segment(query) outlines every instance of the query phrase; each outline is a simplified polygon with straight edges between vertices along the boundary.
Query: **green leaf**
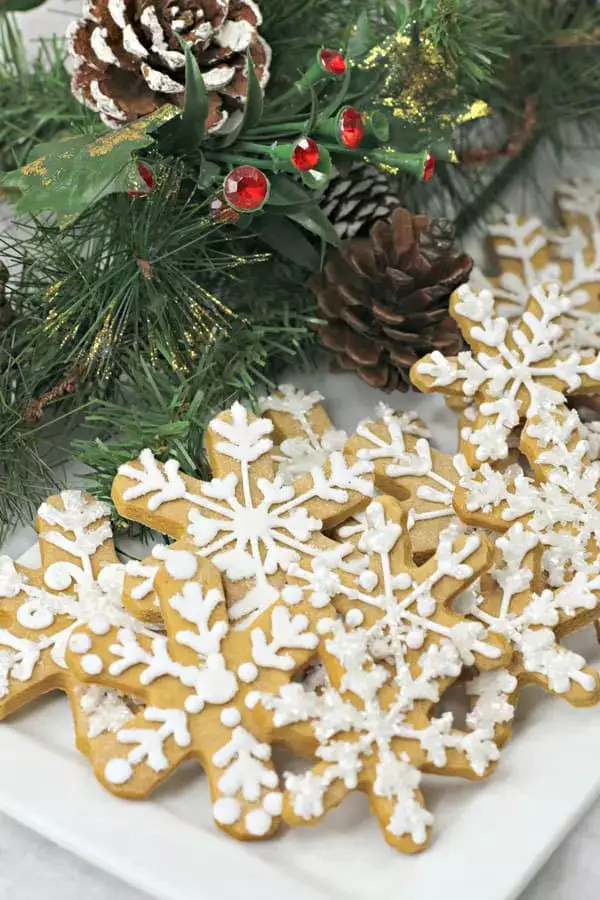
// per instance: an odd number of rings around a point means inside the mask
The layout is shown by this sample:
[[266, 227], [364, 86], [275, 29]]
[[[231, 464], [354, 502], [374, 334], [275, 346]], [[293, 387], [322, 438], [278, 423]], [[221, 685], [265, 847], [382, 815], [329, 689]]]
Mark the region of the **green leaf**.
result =
[[257, 77], [254, 64], [249, 49], [247, 55], [247, 96], [244, 111], [244, 130], [248, 130], [259, 125], [263, 114], [263, 92]]
[[324, 241], [336, 247], [340, 245], [340, 239], [335, 229], [323, 211], [316, 204], [309, 208], [289, 212], [288, 217], [298, 224]]
[[248, 49], [247, 56], [247, 96], [245, 105], [237, 123], [219, 142], [219, 147], [224, 148], [230, 146], [235, 142], [242, 132], [246, 132], [260, 124], [263, 113], [263, 92], [257, 77], [253, 61]]
[[189, 43], [177, 36], [185, 55], [185, 92], [183, 113], [177, 131], [178, 143], [182, 149], [193, 149], [201, 143], [206, 133], [206, 121], [209, 111], [209, 105], [208, 96], [202, 75]]
[[269, 175], [270, 187], [270, 192], [267, 205], [277, 207], [277, 213], [286, 212], [289, 210], [299, 209], [307, 205], [314, 205], [314, 194], [310, 194], [288, 176], [281, 174], [279, 175]]
[[42, 5], [46, 0], [5, 0], [0, 5], [0, 14], [4, 13], [25, 12], [36, 8]]
[[65, 140], [57, 140], [37, 146], [36, 158], [18, 170], [7, 173], [0, 181], [2, 187], [19, 190], [21, 195], [15, 205], [17, 212], [36, 215], [46, 211], [56, 214], [59, 224], [66, 225], [91, 205], [110, 193], [146, 189], [139, 175], [134, 155], [152, 142], [151, 132], [176, 114], [177, 110], [171, 106], [164, 106], [153, 113], [123, 128], [97, 136], [83, 135]]
[[278, 254], [289, 259], [298, 265], [311, 271], [317, 271], [320, 267], [320, 256], [308, 239], [303, 235], [301, 230], [284, 218], [266, 214], [255, 221], [258, 228], [258, 233], [262, 240]]
[[376, 37], [367, 13], [362, 12], [355, 26], [352, 31], [347, 44], [346, 53], [347, 58], [352, 61], [360, 61], [364, 59], [376, 43]]
[[402, 31], [406, 26], [408, 21], [409, 11], [404, 0], [397, 0], [395, 10], [395, 14], [396, 26], [399, 31]]

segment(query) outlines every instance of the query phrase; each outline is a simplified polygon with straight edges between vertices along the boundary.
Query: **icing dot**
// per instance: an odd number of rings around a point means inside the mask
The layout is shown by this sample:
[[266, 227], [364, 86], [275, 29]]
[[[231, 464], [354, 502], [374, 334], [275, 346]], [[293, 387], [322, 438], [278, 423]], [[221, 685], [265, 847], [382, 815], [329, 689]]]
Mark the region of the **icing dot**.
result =
[[272, 818], [268, 813], [260, 809], [255, 809], [248, 813], [245, 818], [245, 824], [248, 832], [253, 835], [262, 836], [266, 834], [270, 828], [272, 823]]
[[187, 712], [192, 714], [199, 713], [204, 707], [204, 703], [200, 696], [196, 695], [191, 695], [185, 699], [184, 703], [184, 707]]
[[84, 672], [90, 675], [97, 675], [103, 670], [103, 661], [97, 654], [87, 654], [81, 658], [81, 666]]
[[104, 615], [100, 613], [96, 613], [91, 618], [89, 622], [89, 628], [94, 634], [99, 636], [106, 635], [110, 629], [110, 624], [108, 618]]
[[363, 623], [364, 619], [364, 615], [360, 609], [355, 608], [348, 611], [345, 616], [345, 622], [348, 627], [358, 627]]
[[401, 590], [405, 590], [409, 589], [412, 585], [412, 580], [411, 576], [407, 573], [400, 573], [394, 577], [394, 588]]
[[303, 593], [301, 587], [297, 585], [288, 585], [282, 590], [281, 595], [285, 603], [289, 605], [295, 605], [302, 601], [303, 597]]
[[240, 818], [241, 812], [241, 804], [234, 798], [221, 797], [213, 805], [213, 817], [219, 824], [226, 825], [232, 825]]
[[310, 602], [313, 607], [317, 609], [321, 609], [328, 605], [330, 599], [328, 594], [323, 591], [314, 591], [310, 597]]
[[263, 800], [263, 809], [272, 817], [281, 815], [283, 798], [281, 792], [272, 792], [267, 794], [266, 794]]
[[92, 641], [88, 634], [82, 633], [78, 633], [71, 636], [69, 642], [69, 647], [74, 653], [81, 654], [87, 653], [92, 648]]
[[377, 585], [379, 580], [377, 575], [374, 571], [370, 570], [366, 570], [360, 574], [359, 579], [359, 583], [362, 588], [368, 591], [372, 591]]
[[255, 664], [247, 661], [239, 666], [237, 672], [240, 679], [245, 683], [252, 683], [258, 676], [258, 670]]
[[133, 769], [127, 759], [117, 758], [113, 758], [105, 765], [104, 773], [106, 780], [112, 784], [118, 785], [123, 784], [129, 780], [133, 773]]
[[256, 691], [250, 691], [246, 696], [245, 700], [245, 704], [248, 709], [253, 709], [257, 704], [260, 700], [260, 692]]
[[197, 560], [194, 554], [188, 551], [183, 551], [167, 550], [165, 557], [165, 564], [168, 574], [179, 580], [186, 580], [190, 579], [196, 574], [197, 568]]
[[331, 632], [335, 624], [334, 620], [330, 618], [324, 618], [319, 620], [317, 624], [317, 629], [318, 633], [322, 635]]
[[407, 646], [411, 649], [420, 649], [424, 642], [425, 636], [424, 632], [416, 629], [409, 632], [406, 637], [406, 642]]
[[222, 711], [220, 716], [221, 722], [224, 726], [232, 728], [239, 724], [241, 720], [241, 715], [238, 709], [234, 707], [228, 707]]

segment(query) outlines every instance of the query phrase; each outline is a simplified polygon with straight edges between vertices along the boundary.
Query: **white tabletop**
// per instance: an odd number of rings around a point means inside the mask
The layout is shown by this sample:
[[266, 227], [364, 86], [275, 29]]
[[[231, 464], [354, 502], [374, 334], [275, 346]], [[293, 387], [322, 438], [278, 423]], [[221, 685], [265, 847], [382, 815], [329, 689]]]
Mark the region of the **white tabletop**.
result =
[[[144, 900], [146, 895], [92, 866], [0, 813], [0, 900], [31, 900], [38, 897], [42, 900], [104, 900]], [[521, 895], [521, 900], [597, 900], [600, 877], [600, 805], [598, 801]], [[78, 13], [79, 3], [75, 0], [52, 0], [49, 4], [31, 13], [21, 16], [21, 21], [30, 39], [63, 31], [70, 18]], [[512, 205], [516, 212], [531, 212], [535, 207], [535, 201], [522, 196], [517, 186], [514, 193]], [[18, 556], [32, 541], [21, 533], [16, 541], [9, 541], [4, 550]], [[541, 167], [550, 185], [556, 177], [546, 159]], [[560, 790], [560, 785], [549, 786], [549, 790]], [[485, 889], [482, 885], [481, 898], [485, 900]], [[424, 897], [415, 900], [438, 900]], [[251, 885], [247, 896], [252, 897]]]

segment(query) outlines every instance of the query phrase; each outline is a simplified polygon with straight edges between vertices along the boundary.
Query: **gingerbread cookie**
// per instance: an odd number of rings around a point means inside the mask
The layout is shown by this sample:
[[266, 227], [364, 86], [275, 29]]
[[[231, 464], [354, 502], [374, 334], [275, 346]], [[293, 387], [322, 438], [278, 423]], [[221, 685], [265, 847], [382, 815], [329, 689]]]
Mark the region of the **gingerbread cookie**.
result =
[[[542, 547], [537, 536], [519, 521], [497, 540], [497, 566], [482, 578], [480, 585], [462, 597], [460, 610], [480, 620], [489, 630], [506, 636], [515, 650], [515, 656], [507, 668], [478, 674], [467, 683], [466, 690], [473, 703], [467, 722], [468, 726], [492, 733], [500, 746], [510, 737], [518, 695], [525, 685], [533, 683], [562, 697], [575, 706], [591, 706], [600, 700], [600, 679], [594, 670], [586, 666], [584, 658], [559, 643], [561, 615], [573, 609], [573, 595], [579, 588], [572, 583], [553, 589], [545, 587], [542, 575]], [[588, 583], [582, 595], [574, 601], [581, 612], [597, 605], [597, 600]]]
[[[77, 745], [82, 752], [88, 753], [90, 738], [119, 727], [132, 716], [132, 704], [114, 693], [83, 686], [66, 666], [65, 653], [75, 629], [85, 622], [93, 629], [103, 629], [113, 625], [134, 627], [133, 621], [120, 604], [124, 572], [115, 553], [109, 519], [109, 507], [78, 491], [63, 491], [60, 495], [51, 497], [40, 506], [35, 524], [39, 535], [41, 566], [38, 570], [27, 568], [5, 556], [0, 557], [0, 718], [5, 718], [39, 696], [54, 690], [62, 690], [69, 699], [75, 723]], [[94, 667], [91, 662], [89, 666], [92, 675]]]
[[[353, 569], [344, 559], [350, 551], [321, 537], [321, 550], [313, 557], [302, 557], [306, 570], [296, 564], [304, 591], [290, 582], [278, 598], [245, 629], [233, 629], [227, 609], [220, 570], [199, 555], [192, 540], [181, 541], [176, 567], [164, 561], [154, 579], [167, 634], [152, 637], [137, 634], [129, 628], [111, 628], [100, 632], [86, 625], [76, 631], [70, 643], [68, 662], [76, 677], [142, 697], [146, 708], [115, 733], [105, 733], [93, 741], [93, 760], [97, 777], [114, 794], [135, 799], [150, 795], [185, 759], [194, 758], [205, 768], [210, 784], [213, 816], [218, 826], [241, 841], [269, 837], [278, 827], [282, 798], [266, 732], [255, 722], [247, 702], [251, 693], [280, 691], [313, 656], [318, 645], [317, 628], [323, 617], [330, 618], [334, 611], [329, 602], [330, 590], [345, 576], [338, 568]], [[91, 677], [89, 659], [95, 660]]]
[[[517, 652], [512, 669], [513, 686], [503, 674], [503, 688], [484, 676], [470, 690], [478, 699], [471, 721], [481, 727], [485, 719], [493, 727], [511, 722], [512, 714], [505, 708], [506, 716], [494, 722], [493, 703], [513, 705], [519, 686], [532, 681], [562, 696], [574, 705], [594, 705], [600, 698], [600, 683], [597, 672], [585, 666], [585, 659], [559, 645], [561, 638], [600, 619], [600, 553], [596, 537], [600, 528], [600, 464], [587, 458], [587, 443], [580, 435], [578, 414], [563, 407], [554, 407], [526, 423], [520, 445], [532, 468], [533, 478], [515, 469], [500, 473], [485, 465], [475, 472], [466, 470], [455, 493], [455, 506], [463, 521], [491, 530], [509, 533], [497, 543], [505, 557], [503, 574], [497, 579], [502, 591], [483, 580], [481, 595], [468, 609], [492, 629], [510, 637]], [[536, 568], [524, 563], [526, 551], [533, 551], [538, 544], [543, 552], [543, 589], [534, 589]], [[495, 733], [502, 740], [508, 736], [507, 726]]]
[[493, 296], [485, 290], [477, 294], [467, 285], [461, 286], [451, 297], [451, 311], [471, 349], [453, 358], [446, 358], [436, 351], [415, 363], [411, 370], [411, 379], [420, 390], [472, 398], [477, 407], [477, 416], [467, 437], [461, 441], [461, 448], [470, 466], [476, 466], [489, 459], [498, 460], [506, 458], [509, 452], [508, 437], [521, 421], [535, 416], [543, 409], [563, 403], [563, 392], [573, 395], [597, 392], [600, 385], [600, 359], [592, 354], [558, 353], [555, 345], [563, 333], [558, 321], [570, 304], [569, 299], [562, 295], [558, 284], [533, 289], [526, 311], [520, 319], [511, 322], [495, 315]]
[[520, 218], [512, 214], [488, 228], [490, 244], [502, 274], [497, 277], [487, 277], [477, 268], [471, 273], [470, 284], [476, 290], [489, 289], [495, 297], [496, 313], [507, 317], [520, 316], [526, 307], [531, 290], [535, 287], [553, 281], [561, 282], [564, 293], [571, 298], [571, 305], [560, 319], [563, 334], [558, 345], [561, 350], [587, 351], [600, 349], [600, 226], [598, 222], [597, 208], [600, 192], [598, 184], [580, 179], [560, 186], [555, 197], [565, 230], [548, 230], [538, 218]]
[[[456, 516], [451, 500], [459, 477], [452, 457], [432, 448], [428, 440], [429, 431], [413, 412], [395, 412], [383, 403], [377, 407], [377, 419], [362, 421], [344, 448], [350, 462], [359, 460], [371, 462], [374, 466], [375, 485], [383, 493], [394, 496], [407, 512], [407, 524], [416, 561], [420, 562], [430, 557], [437, 547], [440, 534]], [[366, 525], [365, 514], [361, 514], [338, 528], [337, 533], [344, 541], [359, 533]]]
[[423, 849], [428, 841], [433, 817], [424, 808], [420, 790], [421, 770], [474, 778], [486, 775], [499, 754], [496, 745], [480, 732], [462, 733], [453, 729], [451, 713], [435, 718], [431, 711], [445, 689], [458, 677], [464, 665], [479, 664], [483, 669], [506, 664], [511, 654], [504, 640], [496, 635], [484, 636], [484, 627], [451, 611], [452, 599], [490, 565], [491, 547], [484, 537], [458, 535], [453, 528], [442, 534], [435, 557], [421, 567], [413, 566], [404, 510], [394, 498], [383, 497], [373, 502], [365, 512], [370, 526], [357, 541], [357, 559], [361, 569], [352, 579], [339, 582], [333, 601], [341, 616], [323, 620], [319, 627], [323, 638], [318, 650], [330, 682], [313, 692], [298, 684], [287, 684], [277, 692], [257, 692], [247, 698], [271, 730], [272, 739], [299, 753], [306, 753], [308, 725], [318, 762], [307, 774], [287, 776], [282, 815], [291, 824], [313, 824], [353, 790], [365, 791], [389, 844], [406, 853]]
[[289, 384], [281, 384], [276, 392], [260, 399], [259, 403], [260, 411], [273, 422], [274, 434], [278, 445], [273, 453], [273, 458], [278, 464], [278, 472], [287, 483], [292, 483], [295, 478], [309, 474], [314, 468], [322, 469], [331, 454], [343, 450], [347, 437], [346, 432], [335, 429], [322, 403], [324, 396], [317, 391], [305, 392]]
[[[244, 627], [279, 598], [286, 581], [285, 568], [302, 557], [315, 557], [318, 552], [318, 536], [366, 505], [373, 492], [372, 465], [362, 461], [350, 466], [341, 451], [333, 451], [322, 465], [287, 485], [273, 457], [272, 421], [254, 416], [238, 403], [209, 423], [206, 439], [208, 457], [215, 477], [208, 483], [181, 474], [176, 460], [159, 463], [149, 450], [142, 451], [139, 460], [120, 467], [113, 485], [113, 500], [121, 515], [174, 537], [193, 541], [197, 554], [210, 559], [221, 572], [231, 620]], [[150, 601], [154, 566], [152, 559], [142, 562], [149, 575], [127, 577], [124, 602], [147, 621], [160, 621], [154, 603]], [[177, 560], [178, 544], [159, 551], [165, 556], [165, 565], [180, 574], [182, 568]]]

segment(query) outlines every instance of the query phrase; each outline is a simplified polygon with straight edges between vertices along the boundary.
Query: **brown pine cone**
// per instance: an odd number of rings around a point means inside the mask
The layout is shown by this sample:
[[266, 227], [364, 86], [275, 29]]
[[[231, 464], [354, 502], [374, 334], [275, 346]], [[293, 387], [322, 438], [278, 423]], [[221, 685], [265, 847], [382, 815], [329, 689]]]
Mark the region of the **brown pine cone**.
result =
[[209, 133], [223, 128], [233, 114], [242, 108], [247, 97], [246, 54], [249, 47], [261, 87], [268, 82], [271, 51], [257, 30], [263, 20], [255, 0], [103, 0], [91, 0], [83, 18], [70, 24], [67, 34], [70, 52], [74, 59], [73, 94], [98, 114], [108, 127], [116, 127], [146, 115], [167, 103], [182, 106], [184, 97], [185, 59], [178, 37], [190, 45], [203, 76], [209, 99], [209, 111], [206, 123]]
[[342, 369], [356, 371], [369, 385], [388, 391], [409, 389], [409, 369], [418, 358], [434, 350], [453, 356], [461, 347], [461, 337], [455, 322], [448, 315], [450, 293], [468, 279], [473, 262], [455, 243], [451, 224], [444, 220], [430, 220], [424, 215], [414, 215], [400, 206], [387, 221], [380, 221], [373, 226], [369, 238], [348, 240], [330, 256], [322, 273], [314, 279], [313, 286], [321, 316], [328, 322], [319, 328], [320, 342], [335, 354], [337, 366]]

